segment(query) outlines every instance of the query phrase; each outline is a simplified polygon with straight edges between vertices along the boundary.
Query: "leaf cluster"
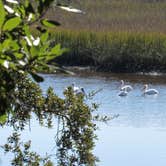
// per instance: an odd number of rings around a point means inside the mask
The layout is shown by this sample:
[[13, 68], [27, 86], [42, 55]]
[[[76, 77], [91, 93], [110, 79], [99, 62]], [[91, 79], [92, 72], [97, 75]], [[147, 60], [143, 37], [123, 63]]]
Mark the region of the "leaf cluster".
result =
[[[10, 1], [6, 1], [0, 0], [0, 9], [1, 13], [0, 18], [0, 68], [1, 72], [0, 77], [0, 88], [1, 92], [0, 97], [0, 101], [5, 104], [0, 105], [0, 114], [4, 114], [5, 110], [7, 106], [10, 101], [11, 95], [16, 88], [18, 78], [28, 74], [32, 76], [35, 81], [39, 82], [43, 81], [43, 78], [37, 74], [38, 68], [42, 68], [42, 66], [47, 66], [48, 62], [57, 56], [61, 55], [67, 49], [62, 49], [60, 44], [51, 45], [50, 34], [48, 28], [53, 27], [60, 25], [58, 22], [49, 20], [44, 18], [44, 14], [45, 15], [49, 7], [53, 2], [53, 0], [45, 0], [33, 1], [25, 0], [15, 1], [17, 0]], [[35, 28], [37, 32], [36, 36], [32, 31], [30, 26], [34, 25], [34, 30]]]
[[[73, 165], [94, 165], [98, 160], [93, 154], [93, 149], [95, 145], [95, 139], [97, 139], [95, 132], [97, 128], [94, 120], [104, 120], [98, 116], [94, 116], [92, 113], [97, 110], [97, 106], [93, 103], [91, 107], [86, 104], [85, 96], [81, 94], [77, 95], [73, 91], [72, 87], [68, 87], [64, 92], [64, 98], [58, 97], [54, 92], [52, 88], [49, 88], [46, 94], [44, 96], [39, 86], [29, 78], [25, 77], [20, 80], [17, 85], [17, 89], [13, 93], [13, 99], [8, 107], [8, 114], [4, 117], [1, 118], [1, 125], [8, 125], [13, 127], [16, 132], [23, 130], [26, 125], [30, 123], [31, 116], [35, 115], [38, 120], [40, 124], [48, 127], [52, 127], [52, 122], [56, 119], [58, 119], [58, 126], [57, 133], [55, 133], [55, 138], [57, 149], [57, 153], [56, 151], [58, 165], [64, 165], [62, 166]], [[13, 162], [21, 166], [21, 163], [32, 162], [41, 163], [41, 158], [35, 153], [29, 153], [30, 147], [29, 143], [24, 144], [24, 148], [27, 148], [27, 151], [22, 149], [23, 144], [13, 144], [9, 141], [4, 147], [6, 152], [11, 152], [18, 155], [13, 160]], [[11, 138], [15, 137], [17, 142], [19, 141], [17, 133]]]
[[21, 142], [20, 138], [20, 134], [19, 134], [16, 132], [15, 132], [9, 137], [8, 138], [8, 142], [3, 146], [1, 147], [3, 148], [5, 153], [9, 153], [10, 152], [15, 155], [14, 156], [13, 160], [11, 162], [12, 165], [15, 166], [34, 166], [38, 166], [42, 164], [44, 166], [53, 166], [53, 164], [49, 159], [49, 157], [42, 157], [38, 154], [36, 152], [30, 151], [31, 143], [31, 141], [25, 142], [26, 143]]

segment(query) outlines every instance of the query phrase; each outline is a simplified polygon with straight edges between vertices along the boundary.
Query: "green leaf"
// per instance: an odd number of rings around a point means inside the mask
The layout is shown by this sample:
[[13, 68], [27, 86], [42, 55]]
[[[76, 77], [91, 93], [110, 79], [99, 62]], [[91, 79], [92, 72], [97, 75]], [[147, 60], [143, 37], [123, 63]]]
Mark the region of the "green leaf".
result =
[[4, 42], [2, 44], [3, 47], [6, 51], [10, 46], [11, 40], [9, 39], [8, 39], [4, 40]]
[[61, 24], [59, 22], [51, 20], [43, 19], [42, 21], [41, 19], [41, 24], [47, 27], [52, 28], [56, 26], [59, 26]]
[[37, 82], [43, 82], [44, 81], [43, 77], [40, 76], [33, 72], [30, 72], [31, 75], [33, 79]]
[[48, 62], [56, 58], [54, 57], [56, 56], [46, 56], [44, 60]]
[[5, 114], [1, 115], [0, 116], [0, 124], [4, 124], [5, 123], [7, 119], [7, 115]]
[[0, 65], [4, 65], [3, 64], [5, 60], [4, 59], [0, 59]]
[[49, 36], [49, 34], [50, 33], [46, 32], [44, 33], [43, 33], [40, 39], [41, 39], [42, 43], [46, 42]]
[[10, 46], [12, 47], [13, 51], [16, 51], [20, 49], [20, 47], [16, 41], [12, 41]]
[[10, 63], [10, 69], [16, 70], [17, 68], [15, 63], [11, 62]]
[[0, 30], [4, 22], [5, 18], [5, 11], [3, 5], [2, 0], [0, 0], [0, 13], [1, 11], [0, 16]]
[[24, 6], [27, 7], [28, 7], [30, 2], [28, 0], [24, 0]]
[[26, 12], [24, 6], [23, 5], [19, 5], [18, 9], [21, 14], [22, 18], [25, 18], [27, 16], [25, 12]]
[[2, 52], [3, 48], [3, 46], [0, 42], [0, 52]]
[[39, 51], [40, 50], [35, 47], [31, 47], [30, 52], [32, 57], [34, 57], [38, 55]]
[[21, 53], [17, 53], [17, 52], [14, 54], [17, 59], [22, 59], [24, 55]]
[[10, 52], [12, 47], [12, 51], [16, 51], [20, 49], [20, 48], [17, 42], [13, 40], [13, 42], [11, 39], [7, 39], [3, 41], [5, 42], [2, 43], [2, 45], [4, 49], [5, 50], [10, 49]]
[[17, 27], [21, 22], [21, 18], [19, 17], [15, 17], [10, 19], [6, 22], [5, 23], [3, 27], [3, 30], [6, 31], [6, 30], [10, 31]]
[[53, 55], [59, 56], [60, 55], [67, 51], [67, 49], [61, 49], [61, 45], [59, 44], [58, 44], [52, 48], [50, 54]]
[[23, 29], [25, 34], [24, 35], [29, 37], [31, 34], [29, 26], [25, 25], [24, 24]]

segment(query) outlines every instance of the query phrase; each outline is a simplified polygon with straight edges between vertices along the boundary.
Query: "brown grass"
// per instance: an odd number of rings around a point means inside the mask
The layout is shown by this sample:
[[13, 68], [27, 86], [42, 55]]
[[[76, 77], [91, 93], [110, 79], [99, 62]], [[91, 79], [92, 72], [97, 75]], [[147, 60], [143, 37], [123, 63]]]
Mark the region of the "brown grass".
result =
[[89, 0], [83, 1], [77, 0], [73, 0], [72, 6], [85, 10], [86, 14], [78, 14], [70, 13], [63, 11], [56, 7], [51, 9], [47, 14], [50, 18], [58, 21], [62, 23], [62, 28], [73, 29], [71, 30], [78, 29], [84, 29], [95, 31], [117, 31], [140, 32], [155, 32], [166, 33], [166, 0]]

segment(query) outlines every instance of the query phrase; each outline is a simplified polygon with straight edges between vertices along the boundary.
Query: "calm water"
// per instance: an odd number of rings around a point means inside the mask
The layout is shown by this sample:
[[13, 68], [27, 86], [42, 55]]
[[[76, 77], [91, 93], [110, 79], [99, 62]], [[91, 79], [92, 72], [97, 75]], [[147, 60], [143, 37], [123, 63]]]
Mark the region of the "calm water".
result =
[[[100, 76], [83, 74], [79, 76], [45, 75], [45, 82], [40, 85], [45, 90], [50, 86], [52, 86], [57, 94], [63, 97], [63, 89], [74, 82], [79, 86], [84, 87], [87, 93], [102, 88], [103, 90], [95, 96], [93, 100], [100, 104], [99, 113], [110, 116], [119, 115], [119, 117], [114, 119], [107, 124], [99, 123], [100, 129], [97, 133], [99, 139], [96, 143], [96, 147], [93, 152], [100, 158], [99, 166], [151, 166], [166, 166], [166, 103], [166, 76], [147, 76], [123, 74], [102, 75]], [[31, 131], [27, 128], [23, 133], [23, 137], [25, 140], [32, 139], [32, 149], [42, 152], [42, 154], [55, 152], [53, 147], [56, 128], [50, 129], [38, 126], [34, 118], [31, 123]], [[117, 95], [121, 79], [125, 79], [126, 83], [133, 85], [134, 89], [127, 97], [120, 97]], [[150, 87], [156, 88], [159, 92], [159, 96], [143, 97], [141, 89], [145, 83], [150, 83]], [[9, 166], [9, 159], [11, 155], [4, 156], [0, 150], [0, 166]], [[7, 134], [11, 133], [11, 129], [7, 128], [0, 129], [1, 141], [3, 145]]]

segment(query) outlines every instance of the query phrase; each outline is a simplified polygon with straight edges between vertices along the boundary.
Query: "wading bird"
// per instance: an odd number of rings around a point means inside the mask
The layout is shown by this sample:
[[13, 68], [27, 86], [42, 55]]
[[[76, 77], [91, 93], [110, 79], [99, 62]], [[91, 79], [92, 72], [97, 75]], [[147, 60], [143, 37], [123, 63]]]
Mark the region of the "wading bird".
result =
[[118, 93], [118, 96], [123, 97], [127, 96], [128, 92], [127, 93], [126, 89], [122, 90]]
[[148, 85], [146, 83], [143, 88], [144, 92], [142, 93], [145, 95], [156, 95], [160, 93], [155, 89], [148, 89]]
[[84, 95], [85, 96], [86, 95], [85, 91], [83, 87], [78, 88], [80, 89], [74, 94], [79, 95]]
[[75, 83], [72, 83], [72, 86], [74, 93], [78, 93], [76, 92], [80, 90], [80, 88], [76, 86], [75, 87]]
[[70, 6], [66, 6], [56, 5], [63, 10], [74, 13], [83, 14], [85, 14], [85, 12], [79, 9], [74, 8]]
[[123, 80], [121, 80], [121, 83], [120, 90], [123, 91], [129, 92], [134, 89], [133, 88], [131, 85], [125, 85]]

